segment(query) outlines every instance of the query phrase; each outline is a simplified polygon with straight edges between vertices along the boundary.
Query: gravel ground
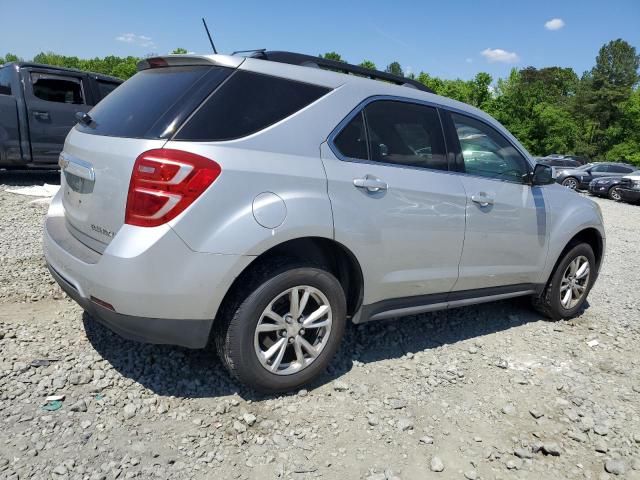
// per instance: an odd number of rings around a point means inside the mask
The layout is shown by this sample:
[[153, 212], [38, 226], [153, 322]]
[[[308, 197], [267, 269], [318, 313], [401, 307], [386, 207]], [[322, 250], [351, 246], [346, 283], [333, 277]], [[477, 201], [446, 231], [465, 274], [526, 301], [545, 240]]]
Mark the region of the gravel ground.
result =
[[[0, 478], [110, 479], [121, 478], [391, 479], [444, 478], [463, 479], [640, 478], [640, 373], [638, 356], [640, 309], [640, 207], [601, 200], [609, 239], [605, 266], [590, 297], [591, 305], [578, 319], [553, 324], [529, 309], [524, 301], [502, 302], [349, 328], [331, 370], [307, 390], [283, 397], [258, 397], [231, 381], [212, 352], [136, 344], [122, 339], [96, 324], [62, 294], [47, 275], [41, 257], [40, 232], [45, 206], [29, 204], [31, 198], [8, 194], [0, 187]], [[0, 173], [0, 184], [18, 184], [34, 178]], [[46, 396], [65, 395], [61, 404], [45, 404]], [[40, 175], [35, 179], [51, 183], [56, 179]]]

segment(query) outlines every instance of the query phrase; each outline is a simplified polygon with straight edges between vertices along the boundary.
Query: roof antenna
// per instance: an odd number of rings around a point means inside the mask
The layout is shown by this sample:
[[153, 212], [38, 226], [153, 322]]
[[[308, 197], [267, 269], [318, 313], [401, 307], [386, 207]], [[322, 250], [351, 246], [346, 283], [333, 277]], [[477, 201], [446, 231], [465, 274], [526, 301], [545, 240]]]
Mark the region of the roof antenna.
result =
[[218, 53], [215, 46], [211, 36], [206, 22], [204, 18], [202, 18], [202, 21], [208, 37], [210, 43], [213, 50], [214, 54], [217, 54]]

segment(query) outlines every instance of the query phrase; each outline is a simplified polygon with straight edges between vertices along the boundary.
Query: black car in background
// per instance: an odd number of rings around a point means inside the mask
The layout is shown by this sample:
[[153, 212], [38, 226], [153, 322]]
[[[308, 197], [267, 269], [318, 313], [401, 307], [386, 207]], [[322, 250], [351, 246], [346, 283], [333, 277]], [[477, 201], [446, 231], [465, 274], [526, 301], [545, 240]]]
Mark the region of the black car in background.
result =
[[[615, 177], [603, 177], [592, 180], [589, 185], [589, 193], [596, 196], [607, 197], [618, 202], [622, 200], [622, 196], [620, 191], [620, 187], [626, 187], [630, 181], [625, 177], [617, 176]], [[630, 174], [636, 176], [640, 176], [640, 170], [636, 170]]]
[[595, 179], [616, 176], [621, 177], [627, 175], [636, 170], [636, 167], [624, 163], [602, 162], [591, 163], [574, 168], [556, 169], [556, 182], [574, 190], [579, 189], [588, 189], [590, 183]]
[[640, 169], [630, 175], [623, 178], [618, 190], [623, 201], [631, 203], [640, 203]]

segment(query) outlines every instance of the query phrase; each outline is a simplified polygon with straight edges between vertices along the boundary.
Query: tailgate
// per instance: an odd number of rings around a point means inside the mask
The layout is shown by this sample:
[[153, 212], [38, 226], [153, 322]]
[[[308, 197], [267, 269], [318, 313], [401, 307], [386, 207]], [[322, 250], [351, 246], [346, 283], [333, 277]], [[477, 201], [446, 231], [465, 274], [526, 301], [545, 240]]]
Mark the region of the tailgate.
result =
[[134, 163], [138, 155], [149, 149], [160, 148], [167, 142], [163, 139], [151, 140], [122, 138], [85, 134], [73, 129], [68, 136], [61, 156], [62, 178], [61, 184], [63, 205], [68, 228], [73, 235], [92, 249], [102, 252], [124, 223], [126, 205], [129, 183]]

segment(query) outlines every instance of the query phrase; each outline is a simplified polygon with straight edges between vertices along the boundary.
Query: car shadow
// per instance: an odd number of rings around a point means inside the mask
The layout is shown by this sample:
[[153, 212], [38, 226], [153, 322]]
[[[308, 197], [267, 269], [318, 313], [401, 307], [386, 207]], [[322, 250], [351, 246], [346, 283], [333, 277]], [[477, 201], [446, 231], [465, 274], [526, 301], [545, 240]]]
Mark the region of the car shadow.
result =
[[[401, 318], [355, 325], [349, 322], [339, 351], [325, 373], [305, 388], [312, 390], [342, 376], [354, 367], [354, 361], [365, 364], [402, 357], [408, 354], [454, 344], [473, 338], [480, 340], [490, 334], [518, 327], [533, 322], [544, 321], [544, 317], [530, 308], [528, 302], [522, 298]], [[142, 344], [121, 338], [94, 320], [85, 312], [83, 319], [86, 334], [94, 349], [123, 376], [137, 382], [157, 395], [190, 398], [218, 397], [236, 394], [247, 400], [260, 400], [274, 397], [257, 393], [240, 384], [227, 373], [212, 348], [196, 350], [173, 346]]]
[[0, 170], [0, 184], [11, 187], [41, 185], [47, 184], [58, 185], [60, 184], [60, 172], [57, 170]]

